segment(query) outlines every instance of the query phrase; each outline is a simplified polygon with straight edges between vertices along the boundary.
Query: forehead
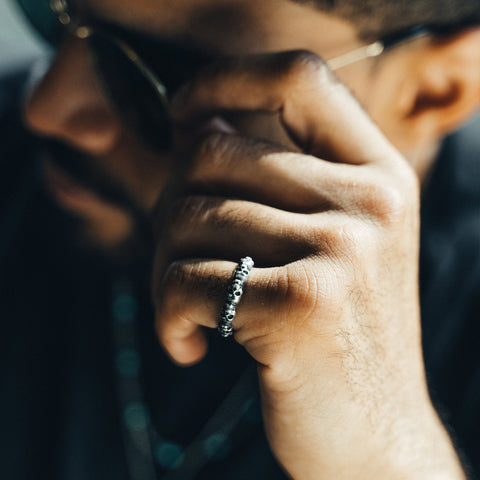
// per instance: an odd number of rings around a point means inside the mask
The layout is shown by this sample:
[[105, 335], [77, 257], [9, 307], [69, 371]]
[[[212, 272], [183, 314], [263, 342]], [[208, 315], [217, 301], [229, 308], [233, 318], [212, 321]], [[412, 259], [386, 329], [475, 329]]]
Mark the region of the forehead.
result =
[[76, 0], [76, 3], [83, 5], [90, 10], [95, 11], [102, 15], [119, 19], [128, 19], [133, 22], [138, 22], [159, 27], [175, 28], [181, 25], [191, 25], [193, 20], [206, 16], [212, 20], [229, 17], [232, 19], [245, 20], [245, 16], [251, 17], [266, 10], [270, 11], [274, 8], [285, 8], [288, 4], [291, 8], [294, 3], [288, 0], [167, 0], [122, 0]]
[[258, 50], [262, 51], [301, 48], [313, 50], [313, 45], [324, 44], [326, 48], [337, 48], [342, 49], [344, 45], [351, 45], [356, 38], [356, 32], [353, 26], [337, 18], [316, 10], [310, 3], [298, 3], [291, 0], [119, 0], [76, 0], [75, 3], [97, 16], [123, 25], [166, 36], [190, 38], [204, 45], [236, 52]]

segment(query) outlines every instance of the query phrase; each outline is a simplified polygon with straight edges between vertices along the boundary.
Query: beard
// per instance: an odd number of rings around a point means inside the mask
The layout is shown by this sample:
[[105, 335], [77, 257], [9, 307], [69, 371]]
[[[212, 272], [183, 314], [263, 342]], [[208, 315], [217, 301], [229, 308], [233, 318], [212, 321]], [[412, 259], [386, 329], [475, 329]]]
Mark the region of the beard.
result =
[[150, 229], [146, 229], [144, 225], [139, 222], [135, 222], [132, 217], [132, 226], [127, 233], [114, 241], [106, 241], [99, 236], [96, 228], [89, 220], [78, 216], [70, 212], [64, 212], [64, 214], [70, 216], [69, 231], [73, 246], [89, 256], [94, 257], [98, 261], [102, 261], [111, 265], [111, 267], [117, 266], [121, 268], [132, 268], [136, 265], [151, 265], [153, 261], [154, 242]]
[[126, 188], [115, 180], [92, 158], [60, 142], [41, 140], [40, 159], [44, 166], [49, 165], [63, 173], [77, 185], [90, 191], [104, 203], [111, 207], [112, 212], [118, 212], [117, 217], [123, 217], [123, 221], [129, 228], [123, 228], [121, 234], [106, 236], [100, 233], [108, 229], [108, 225], [112, 218], [91, 218], [62, 207], [61, 202], [53, 200], [56, 206], [62, 209], [66, 218], [65, 226], [68, 230], [73, 245], [84, 253], [95, 257], [101, 262], [107, 262], [113, 266], [132, 267], [136, 264], [143, 265], [152, 261], [154, 244], [150, 217], [131, 196]]

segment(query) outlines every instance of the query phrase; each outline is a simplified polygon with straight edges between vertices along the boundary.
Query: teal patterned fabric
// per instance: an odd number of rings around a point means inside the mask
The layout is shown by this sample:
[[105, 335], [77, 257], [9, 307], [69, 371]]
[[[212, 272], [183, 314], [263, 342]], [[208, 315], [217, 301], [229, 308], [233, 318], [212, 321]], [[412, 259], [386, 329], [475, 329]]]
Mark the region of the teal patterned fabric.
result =
[[49, 0], [17, 0], [18, 3], [28, 19], [33, 26], [49, 43], [53, 44], [57, 43], [60, 37], [61, 33], [60, 25], [56, 16], [50, 8]]

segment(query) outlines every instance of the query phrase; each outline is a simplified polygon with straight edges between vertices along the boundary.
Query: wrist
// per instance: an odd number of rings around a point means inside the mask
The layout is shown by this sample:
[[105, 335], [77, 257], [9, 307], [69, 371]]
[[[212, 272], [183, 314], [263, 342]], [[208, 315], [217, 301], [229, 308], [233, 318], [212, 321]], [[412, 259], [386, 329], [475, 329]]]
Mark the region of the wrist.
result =
[[[290, 417], [282, 412], [273, 413], [269, 412], [266, 417], [267, 434], [274, 453], [291, 478], [301, 480], [356, 480], [363, 480], [369, 478], [392, 480], [465, 480], [466, 476], [450, 438], [429, 400], [416, 405], [410, 414], [404, 411], [381, 421], [376, 425], [372, 424], [360, 410], [354, 412], [348, 407], [339, 410], [339, 416], [335, 417], [328, 413], [328, 404], [323, 410], [323, 414], [316, 412], [307, 412], [303, 419], [292, 412]], [[280, 423], [279, 416], [284, 420]]]

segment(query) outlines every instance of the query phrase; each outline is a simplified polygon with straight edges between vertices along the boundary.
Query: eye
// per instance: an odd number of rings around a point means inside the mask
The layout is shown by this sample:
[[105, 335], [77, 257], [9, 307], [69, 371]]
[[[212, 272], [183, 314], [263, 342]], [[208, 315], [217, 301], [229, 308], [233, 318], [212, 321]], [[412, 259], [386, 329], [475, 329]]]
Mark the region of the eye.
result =
[[171, 123], [167, 110], [167, 91], [161, 79], [155, 76], [130, 47], [114, 37], [97, 29], [88, 39], [95, 66], [103, 85], [106, 94], [110, 99], [113, 107], [125, 125], [137, 138], [148, 146], [161, 151], [168, 149], [170, 145], [172, 133]]

